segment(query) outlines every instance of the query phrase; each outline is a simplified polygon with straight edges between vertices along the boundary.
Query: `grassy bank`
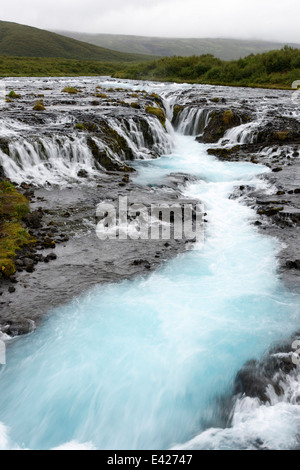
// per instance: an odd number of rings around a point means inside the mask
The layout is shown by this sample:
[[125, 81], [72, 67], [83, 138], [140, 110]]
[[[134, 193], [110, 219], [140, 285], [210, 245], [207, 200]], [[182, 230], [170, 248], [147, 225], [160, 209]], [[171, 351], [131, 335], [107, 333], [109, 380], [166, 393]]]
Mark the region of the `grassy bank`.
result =
[[183, 83], [183, 82], [201, 84], [274, 88], [290, 89], [294, 80], [300, 80], [300, 50], [291, 48], [286, 46], [283, 49], [255, 55], [251, 54], [247, 58], [231, 61], [223, 61], [210, 55], [165, 58], [151, 62], [129, 66], [124, 71], [116, 72], [114, 76], [120, 78], [125, 78], [146, 80], [169, 81]]
[[111, 75], [117, 71], [121, 71], [126, 69], [126, 65], [118, 62], [112, 63], [108, 62], [88, 61], [68, 59], [38, 58], [14, 57], [1, 56], [0, 59], [0, 77], [42, 77], [83, 76]]
[[223, 61], [211, 55], [207, 55], [187, 57], [168, 57], [154, 61], [138, 63], [133, 65], [123, 62], [104, 62], [83, 60], [44, 58], [9, 57], [4, 56], [0, 57], [0, 76], [5, 77], [52, 76], [87, 76], [110, 75], [118, 78], [176, 82], [181, 83], [188, 83], [269, 88], [290, 89], [293, 82], [300, 79], [300, 50], [286, 47], [280, 50], [254, 55], [250, 55], [246, 58], [233, 61]]
[[0, 279], [7, 277], [15, 273], [16, 269], [15, 268], [14, 259], [17, 251], [26, 245], [34, 243], [35, 241], [21, 224], [21, 220], [29, 211], [29, 204], [27, 199], [23, 195], [19, 193], [11, 183], [7, 181], [2, 181], [0, 184]]

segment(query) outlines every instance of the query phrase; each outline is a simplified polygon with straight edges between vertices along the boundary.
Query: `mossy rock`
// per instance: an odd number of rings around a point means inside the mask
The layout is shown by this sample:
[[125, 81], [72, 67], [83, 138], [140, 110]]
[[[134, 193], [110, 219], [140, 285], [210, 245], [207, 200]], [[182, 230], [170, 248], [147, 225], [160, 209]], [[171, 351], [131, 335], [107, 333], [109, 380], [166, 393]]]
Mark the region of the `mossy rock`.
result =
[[163, 109], [155, 107], [149, 106], [147, 106], [145, 110], [147, 114], [153, 115], [157, 117], [163, 126], [164, 128], [165, 126], [166, 120], [166, 116], [163, 110]]
[[66, 87], [61, 91], [64, 93], [73, 94], [77, 94], [81, 92], [80, 90], [74, 87], [66, 86], [68, 87]]
[[13, 260], [8, 258], [0, 258], [0, 279], [3, 278], [7, 278], [11, 276], [16, 273], [16, 268]]
[[7, 220], [7, 219], [12, 220], [14, 219], [19, 220], [23, 218], [29, 211], [29, 204], [27, 198], [16, 190], [14, 186], [8, 181], [4, 181], [0, 183], [0, 221], [4, 219]]
[[277, 140], [282, 141], [286, 141], [289, 137], [289, 131], [278, 131], [274, 133], [274, 138]]
[[261, 215], [267, 215], [265, 216], [270, 217], [276, 215], [280, 212], [284, 210], [284, 207], [272, 207], [272, 206], [267, 209], [262, 209], [257, 211], [258, 214]]
[[[109, 171], [117, 171], [134, 172], [135, 170], [127, 165], [120, 162], [114, 159], [103, 149], [99, 148], [95, 141], [92, 137], [88, 136], [87, 143], [91, 151], [96, 163], [98, 163], [104, 168]], [[117, 153], [125, 150], [121, 150], [116, 141], [111, 141], [107, 140], [107, 145], [112, 149], [114, 153], [119, 154]]]
[[34, 106], [33, 109], [35, 111], [39, 111], [37, 112], [43, 111], [47, 110], [46, 109], [43, 101], [37, 101]]
[[208, 125], [206, 127], [202, 136], [196, 139], [199, 141], [206, 143], [215, 143], [219, 141], [224, 135], [226, 131], [232, 128], [240, 125], [249, 121], [249, 116], [247, 116], [242, 112], [236, 110], [228, 110], [224, 111], [220, 110], [216, 110], [211, 113]]
[[228, 110], [223, 113], [223, 121], [226, 126], [230, 125], [234, 120], [234, 115], [232, 111], [230, 110]]
[[177, 128], [180, 122], [180, 117], [184, 109], [184, 106], [180, 105], [175, 105], [173, 109], [172, 126], [173, 124], [174, 128]]
[[133, 102], [129, 105], [133, 108], [136, 109], [140, 109], [141, 108], [139, 103], [135, 102]]
[[18, 94], [16, 94], [13, 90], [8, 94], [8, 98], [12, 100], [14, 99], [18, 99], [22, 96]]

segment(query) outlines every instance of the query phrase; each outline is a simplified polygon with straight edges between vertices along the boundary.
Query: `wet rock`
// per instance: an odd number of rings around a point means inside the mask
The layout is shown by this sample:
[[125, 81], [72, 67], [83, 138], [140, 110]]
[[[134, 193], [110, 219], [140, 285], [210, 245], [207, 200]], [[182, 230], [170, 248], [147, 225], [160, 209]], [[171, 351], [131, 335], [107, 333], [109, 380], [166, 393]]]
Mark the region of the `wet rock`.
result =
[[283, 170], [282, 167], [277, 167], [273, 169], [272, 168], [272, 172], [277, 173], [275, 172], [279, 172]]
[[35, 269], [34, 270], [34, 265], [30, 266], [27, 266], [26, 268], [26, 272], [29, 273], [33, 273]]
[[78, 177], [81, 178], [88, 178], [89, 174], [87, 171], [82, 169], [83, 170], [80, 170], [77, 174]]
[[34, 265], [34, 261], [32, 259], [28, 258], [24, 258], [22, 261], [24, 266], [32, 266]]
[[149, 265], [149, 261], [147, 260], [142, 259], [139, 259], [135, 260], [132, 264], [132, 265], [137, 266], [139, 266], [145, 264]]
[[217, 109], [211, 113], [209, 122], [204, 130], [203, 135], [195, 139], [199, 142], [210, 143], [215, 143], [219, 141], [224, 135], [227, 130], [245, 123], [250, 121], [251, 117], [246, 113], [242, 111], [235, 109], [221, 110]]
[[4, 179], [5, 177], [5, 173], [3, 168], [0, 164], [0, 181]]
[[57, 255], [55, 253], [51, 253], [47, 255], [47, 258], [50, 260], [56, 260], [57, 259]]
[[11, 285], [8, 289], [8, 292], [11, 294], [16, 292], [16, 288], [12, 286]]
[[293, 269], [300, 270], [300, 260], [298, 259], [294, 261], [288, 260], [286, 263], [286, 268], [289, 269]]
[[42, 211], [38, 210], [40, 211], [34, 211], [25, 215], [23, 218], [23, 220], [27, 226], [27, 227], [35, 229], [39, 229], [41, 227], [42, 223], [43, 214]]

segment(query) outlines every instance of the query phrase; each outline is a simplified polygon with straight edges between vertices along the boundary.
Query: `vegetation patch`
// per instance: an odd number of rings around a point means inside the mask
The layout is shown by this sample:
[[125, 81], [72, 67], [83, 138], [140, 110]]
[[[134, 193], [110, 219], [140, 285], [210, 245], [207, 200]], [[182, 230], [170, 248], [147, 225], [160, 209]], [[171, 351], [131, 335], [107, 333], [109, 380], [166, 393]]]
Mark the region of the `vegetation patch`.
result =
[[20, 250], [23, 246], [35, 243], [35, 240], [21, 224], [21, 220], [25, 215], [29, 213], [29, 204], [27, 199], [17, 191], [15, 187], [8, 181], [4, 181], [0, 183], [0, 278], [8, 277], [15, 273], [16, 269], [15, 268], [14, 259], [18, 250]]
[[66, 87], [62, 90], [63, 93], [74, 94], [74, 95], [80, 93], [80, 90], [76, 89], [78, 88], [68, 86]]
[[[242, 59], [229, 61], [219, 59], [210, 54], [188, 57], [166, 57], [155, 61], [142, 64], [131, 65], [121, 71], [114, 74], [115, 77], [145, 80], [150, 80], [194, 83], [203, 84], [258, 87], [267, 88], [276, 88], [291, 89], [292, 83], [300, 78], [300, 50], [286, 46], [280, 50], [275, 50], [260, 54], [252, 54]], [[221, 99], [215, 98], [211, 100], [217, 103]]]
[[46, 110], [43, 100], [40, 100], [36, 102], [33, 108], [34, 111], [44, 111]]
[[11, 99], [18, 99], [22, 96], [21, 95], [14, 93], [16, 92], [12, 90], [8, 95], [8, 98]]
[[281, 141], [283, 141], [287, 140], [289, 136], [289, 132], [287, 131], [276, 131], [274, 135], [275, 139], [277, 139]]
[[129, 105], [133, 108], [136, 109], [140, 109], [140, 104], [137, 102], [133, 102]]
[[156, 116], [164, 127], [165, 127], [166, 120], [166, 116], [163, 110], [160, 108], [149, 106], [147, 106], [145, 110], [146, 112], [147, 113]]
[[224, 124], [227, 126], [231, 125], [232, 122], [233, 124], [234, 119], [234, 115], [232, 111], [230, 110], [228, 110], [224, 112], [222, 117], [223, 119]]
[[83, 124], [82, 123], [78, 123], [75, 125], [75, 129], [78, 130], [84, 130], [85, 128]]

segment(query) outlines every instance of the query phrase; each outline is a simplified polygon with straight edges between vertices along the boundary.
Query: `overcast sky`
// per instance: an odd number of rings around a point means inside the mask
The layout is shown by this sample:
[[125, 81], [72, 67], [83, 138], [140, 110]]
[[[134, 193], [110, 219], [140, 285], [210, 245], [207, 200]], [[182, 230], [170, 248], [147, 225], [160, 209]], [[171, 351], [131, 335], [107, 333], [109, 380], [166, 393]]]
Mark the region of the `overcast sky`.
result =
[[294, 0], [183, 0], [30, 0], [0, 0], [1, 12], [1, 19], [26, 24], [44, 29], [76, 31], [94, 33], [107, 33], [173, 37], [213, 37], [256, 38], [300, 43], [300, 0]]

